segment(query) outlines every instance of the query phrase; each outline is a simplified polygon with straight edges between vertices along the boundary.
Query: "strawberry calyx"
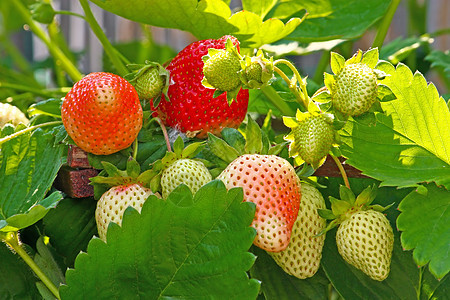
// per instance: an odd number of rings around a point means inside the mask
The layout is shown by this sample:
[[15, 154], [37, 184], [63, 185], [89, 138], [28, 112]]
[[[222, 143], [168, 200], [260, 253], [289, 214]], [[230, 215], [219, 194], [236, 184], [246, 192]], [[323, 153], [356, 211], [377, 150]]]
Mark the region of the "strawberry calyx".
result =
[[145, 61], [145, 64], [130, 64], [126, 66], [132, 71], [123, 77], [127, 80], [134, 86], [141, 100], [149, 100], [153, 99], [152, 104], [157, 107], [161, 99], [161, 94], [164, 94], [168, 100], [167, 94], [170, 82], [170, 73], [161, 65], [155, 62]]
[[[246, 154], [277, 155], [285, 148], [287, 143], [272, 144], [269, 139], [265, 131], [248, 115], [246, 127], [242, 131], [232, 128], [226, 128], [222, 130], [220, 138], [210, 133], [208, 134], [207, 147], [202, 153], [203, 155], [208, 156], [208, 160], [212, 162], [217, 167], [211, 171], [212, 174], [218, 174], [224, 169], [233, 161], [240, 156]], [[270, 122], [271, 115], [268, 114], [264, 123]]]
[[204, 63], [203, 70], [204, 77], [202, 81], [203, 86], [216, 90], [213, 96], [215, 98], [226, 92], [227, 100], [230, 105], [233, 100], [236, 100], [237, 95], [242, 86], [239, 74], [241, 70], [241, 63], [242, 57], [230, 38], [227, 38], [225, 49], [208, 48], [208, 54], [202, 57]]
[[263, 51], [259, 49], [256, 55], [251, 57], [245, 56], [241, 62], [241, 67], [242, 69], [239, 73], [242, 83], [247, 87], [251, 89], [259, 89], [269, 85], [274, 78], [274, 68], [273, 57], [266, 58]]
[[373, 210], [380, 212], [384, 211], [391, 207], [394, 203], [384, 207], [376, 204], [374, 205], [371, 204], [377, 196], [377, 188], [375, 184], [367, 187], [357, 196], [355, 196], [351, 189], [343, 185], [340, 186], [339, 194], [341, 199], [338, 199], [331, 196], [329, 198], [331, 205], [331, 209], [318, 209], [319, 215], [323, 218], [331, 221], [323, 231], [317, 235], [321, 235], [332, 229], [351, 217], [355, 213], [360, 211]]
[[190, 144], [185, 147], [184, 142], [180, 135], [173, 144], [173, 151], [167, 151], [164, 157], [156, 161], [152, 164], [148, 174], [149, 181], [151, 190], [154, 192], [160, 192], [162, 187], [161, 182], [162, 172], [178, 160], [185, 159], [190, 159], [200, 161], [204, 164], [207, 164], [207, 162], [201, 159], [195, 158], [202, 150], [205, 146], [205, 142], [195, 142]]
[[150, 188], [151, 171], [148, 170], [141, 173], [141, 168], [138, 162], [134, 158], [130, 157], [127, 162], [125, 170], [120, 170], [114, 165], [108, 162], [104, 161], [101, 162], [103, 169], [97, 176], [90, 178], [91, 183], [94, 187], [94, 198], [99, 199], [102, 194], [112, 187], [131, 184], [138, 184], [144, 187]]
[[328, 153], [330, 152], [338, 139], [338, 135], [334, 123], [334, 116], [320, 111], [318, 107], [310, 101], [307, 112], [302, 112], [298, 109], [295, 117], [283, 117], [283, 122], [286, 127], [291, 128], [291, 132], [283, 138], [289, 142], [289, 156], [293, 158], [296, 165], [300, 165], [306, 163], [310, 165], [315, 169], [319, 167], [324, 163]]

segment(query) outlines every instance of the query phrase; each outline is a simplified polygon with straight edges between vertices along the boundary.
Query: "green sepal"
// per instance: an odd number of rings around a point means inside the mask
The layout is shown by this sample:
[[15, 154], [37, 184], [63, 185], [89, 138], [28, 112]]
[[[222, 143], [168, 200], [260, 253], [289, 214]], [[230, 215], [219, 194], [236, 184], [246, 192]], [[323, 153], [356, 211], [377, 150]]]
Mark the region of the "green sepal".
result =
[[229, 145], [222, 139], [221, 139], [210, 133], [208, 133], [208, 145], [212, 153], [224, 161], [228, 163], [230, 163], [240, 155], [236, 149]]
[[150, 189], [155, 193], [161, 190], [161, 173], [160, 173], [156, 175], [150, 180]]
[[324, 73], [324, 83], [329, 92], [333, 90], [333, 86], [335, 81], [335, 79], [333, 75], [328, 73]]
[[331, 210], [327, 209], [322, 209], [318, 208], [317, 211], [320, 217], [321, 217], [327, 220], [332, 220], [336, 219], [336, 217]]
[[245, 138], [237, 129], [233, 128], [224, 128], [221, 132], [221, 136], [224, 141], [229, 145], [235, 149], [236, 149], [239, 154], [245, 153], [245, 148], [246, 140]]
[[246, 139], [245, 150], [247, 154], [261, 154], [263, 149], [263, 144], [261, 130], [258, 124], [253, 119], [249, 117], [248, 120], [246, 128]]
[[318, 233], [315, 237], [317, 237], [321, 236], [332, 229], [338, 226], [340, 222], [340, 220], [338, 219], [336, 219], [334, 220], [329, 223], [328, 223], [327, 227]]
[[366, 207], [370, 205], [376, 197], [377, 192], [377, 188], [376, 185], [372, 185], [365, 188], [357, 197], [354, 205], [357, 207]]
[[365, 52], [363, 55], [361, 62], [362, 63], [366, 64], [367, 66], [373, 69], [377, 64], [379, 60], [379, 53], [378, 48], [374, 48]]
[[390, 76], [390, 75], [381, 70], [377, 69], [373, 69], [374, 72], [377, 77], [377, 80], [382, 80], [389, 76]]
[[139, 174], [140, 174], [141, 170], [139, 163], [134, 159], [131, 156], [127, 162], [126, 168], [126, 172], [128, 175], [129, 176], [133, 178], [138, 178]]
[[183, 140], [181, 136], [180, 137], [179, 135], [173, 144], [173, 151], [176, 155], [176, 157], [181, 157], [183, 149], [184, 149], [184, 144]]
[[356, 63], [360, 63], [362, 59], [363, 55], [363, 54], [362, 50], [359, 49], [352, 57], [345, 62], [345, 65], [355, 64]]
[[126, 171], [122, 171], [120, 170], [114, 165], [108, 162], [104, 161], [101, 162], [101, 163], [104, 169], [110, 178], [111, 177], [126, 177], [127, 175]]
[[340, 185], [339, 192], [339, 193], [341, 200], [346, 201], [350, 204], [353, 205], [355, 202], [356, 198], [355, 194], [351, 191], [352, 190], [344, 185]]
[[40, 1], [29, 5], [29, 9], [31, 14], [32, 19], [40, 23], [45, 24], [51, 24], [53, 21], [56, 13], [51, 4], [47, 2], [43, 1]]
[[295, 117], [291, 117], [283, 116], [282, 119], [284, 125], [289, 128], [295, 128], [299, 126], [299, 123]]
[[[218, 97], [224, 93], [226, 93], [225, 91], [217, 90], [217, 89], [214, 91], [213, 98], [217, 98]], [[229, 103], [230, 105], [230, 102]]]
[[196, 143], [192, 143], [187, 146], [182, 150], [181, 155], [182, 158], [192, 158], [196, 156], [201, 152], [205, 145], [205, 142], [194, 142]]
[[393, 203], [389, 204], [390, 205], [384, 207], [380, 205], [371, 205], [367, 208], [370, 209], [380, 212], [383, 212], [393, 206], [396, 203]]
[[337, 131], [343, 128], [347, 122], [349, 118], [349, 116], [342, 113], [336, 110], [335, 112], [334, 110], [334, 114], [333, 125], [332, 123], [333, 129], [335, 129]]
[[338, 74], [339, 74], [344, 67], [345, 65], [345, 58], [341, 55], [335, 52], [331, 52], [331, 56], [330, 63], [332, 72], [337, 75]]
[[268, 152], [266, 152], [270, 155], [278, 155], [281, 151], [285, 149], [288, 143], [286, 142], [282, 142], [284, 143], [279, 143], [269, 148]]
[[313, 100], [318, 103], [327, 103], [331, 101], [332, 100], [331, 95], [326, 87], [320, 89], [312, 96], [312, 100]]
[[378, 84], [377, 87], [377, 100], [381, 102], [386, 102], [391, 101], [397, 99], [397, 98], [390, 88], [387, 86], [383, 84]]
[[[303, 164], [301, 168], [297, 169], [297, 171], [296, 172], [299, 177], [302, 177], [302, 181], [303, 180], [307, 181], [312, 184], [310, 181], [311, 181], [308, 177], [312, 176], [315, 172], [316, 171], [311, 165], [307, 164]], [[321, 186], [321, 188], [326, 188], [326, 186]], [[317, 184], [317, 182], [314, 182], [314, 184]]]
[[237, 85], [239, 86], [233, 90], [229, 91], [226, 92], [227, 101], [229, 105], [231, 105], [233, 101], [233, 100], [237, 101], [237, 96], [239, 92], [241, 89], [241, 85]]
[[337, 199], [331, 196], [329, 198], [331, 205], [332, 211], [335, 216], [340, 216], [346, 213], [352, 206], [348, 201], [342, 200]]

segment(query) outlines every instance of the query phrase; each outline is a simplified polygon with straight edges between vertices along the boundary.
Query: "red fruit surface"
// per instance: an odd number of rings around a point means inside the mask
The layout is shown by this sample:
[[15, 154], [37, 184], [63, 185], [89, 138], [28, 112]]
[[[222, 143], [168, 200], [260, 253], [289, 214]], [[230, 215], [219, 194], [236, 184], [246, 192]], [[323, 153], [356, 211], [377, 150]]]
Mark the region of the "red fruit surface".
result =
[[248, 90], [241, 89], [236, 99], [229, 106], [225, 93], [213, 99], [214, 89], [207, 88], [202, 85], [203, 73], [203, 62], [202, 57], [208, 54], [208, 48], [225, 49], [226, 41], [229, 37], [238, 48], [239, 43], [236, 38], [229, 36], [225, 36], [217, 40], [211, 39], [198, 41], [189, 45], [181, 51], [176, 56], [167, 67], [171, 77], [171, 84], [168, 90], [169, 102], [163, 96], [156, 110], [156, 115], [160, 117], [164, 124], [177, 129], [191, 137], [206, 138], [208, 131], [219, 136], [222, 129], [226, 127], [237, 128], [243, 120], [247, 111], [249, 95]]
[[142, 126], [143, 111], [137, 93], [132, 85], [120, 76], [108, 73], [100, 72], [96, 72], [88, 75], [76, 83], [66, 96], [62, 104], [61, 113], [63, 124], [68, 134], [79, 147], [87, 152], [99, 155], [107, 155], [129, 147], [136, 138]]
[[299, 181], [294, 169], [290, 163], [284, 159], [274, 155], [266, 155], [248, 154], [239, 157], [229, 164], [225, 170], [218, 176], [225, 184], [228, 189], [235, 187], [242, 187], [244, 192], [244, 201], [252, 202], [256, 204], [256, 210], [254, 219], [252, 225], [257, 231], [257, 235], [254, 241], [255, 245], [267, 251], [274, 252], [282, 251], [288, 246], [290, 239], [293, 226], [298, 214], [301, 196], [301, 187], [298, 183]]

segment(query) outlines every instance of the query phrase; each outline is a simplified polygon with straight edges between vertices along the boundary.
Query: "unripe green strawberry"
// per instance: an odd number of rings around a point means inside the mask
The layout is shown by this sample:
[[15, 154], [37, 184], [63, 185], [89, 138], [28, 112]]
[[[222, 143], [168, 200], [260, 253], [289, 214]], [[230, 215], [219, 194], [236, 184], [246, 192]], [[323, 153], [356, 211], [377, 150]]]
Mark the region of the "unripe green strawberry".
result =
[[332, 87], [331, 95], [334, 108], [345, 115], [354, 116], [361, 115], [369, 110], [376, 100], [377, 96], [377, 74], [369, 67], [363, 63], [347, 64], [335, 77], [335, 81]]
[[12, 105], [7, 103], [1, 103], [0, 101], [0, 128], [4, 126], [5, 124], [10, 123], [14, 125], [18, 125], [20, 123], [28, 124], [29, 121], [23, 112], [15, 106]]
[[97, 203], [95, 214], [99, 237], [106, 242], [106, 234], [109, 223], [113, 222], [121, 226], [124, 211], [127, 207], [131, 206], [140, 212], [143, 205], [149, 196], [153, 194], [151, 190], [136, 183], [121, 185], [110, 188], [107, 192], [103, 194]]
[[293, 123], [288, 122], [287, 118], [284, 119], [286, 126], [291, 127], [292, 131], [285, 139], [291, 142], [290, 144], [289, 153], [291, 157], [298, 157], [307, 163], [317, 167], [319, 166], [330, 150], [334, 142], [335, 132], [332, 126], [332, 122], [324, 114], [318, 113], [311, 113], [307, 112], [302, 114], [298, 112], [297, 117], [302, 116], [301, 120], [294, 121]]
[[221, 91], [232, 91], [240, 86], [240, 78], [238, 73], [241, 69], [239, 58], [235, 53], [226, 50], [220, 49], [213, 49], [209, 52], [213, 54], [209, 58], [205, 60], [203, 71], [205, 77], [208, 83], [213, 87]]
[[141, 76], [137, 78], [134, 84], [135, 89], [138, 93], [140, 99], [144, 99], [149, 100], [157, 96], [161, 93], [162, 88], [164, 87], [165, 81], [159, 74], [158, 69], [154, 68], [150, 68], [144, 72]]
[[319, 268], [322, 255], [322, 250], [325, 239], [325, 234], [316, 236], [326, 228], [326, 220], [320, 217], [316, 209], [325, 209], [325, 202], [321, 193], [314, 187], [306, 183], [301, 183], [301, 200], [297, 218], [292, 229], [291, 240], [287, 248], [280, 252], [269, 253], [280, 267], [287, 273], [301, 279], [312, 277], [316, 273]]
[[339, 253], [348, 263], [356, 267], [375, 280], [382, 281], [389, 275], [394, 238], [392, 228], [386, 217], [380, 212], [373, 210], [365, 210], [353, 213], [350, 217], [342, 222], [338, 228], [336, 236], [336, 241]]
[[262, 73], [262, 67], [260, 63], [256, 61], [254, 62], [252, 62], [245, 70], [245, 74], [248, 81], [255, 80], [253, 81], [259, 82], [261, 81]]
[[184, 184], [188, 186], [193, 194], [194, 194], [205, 184], [211, 181], [212, 177], [209, 171], [202, 162], [191, 159], [178, 159], [167, 167], [164, 170], [161, 175], [161, 182], [162, 196], [165, 200], [171, 192], [178, 186], [181, 184]]

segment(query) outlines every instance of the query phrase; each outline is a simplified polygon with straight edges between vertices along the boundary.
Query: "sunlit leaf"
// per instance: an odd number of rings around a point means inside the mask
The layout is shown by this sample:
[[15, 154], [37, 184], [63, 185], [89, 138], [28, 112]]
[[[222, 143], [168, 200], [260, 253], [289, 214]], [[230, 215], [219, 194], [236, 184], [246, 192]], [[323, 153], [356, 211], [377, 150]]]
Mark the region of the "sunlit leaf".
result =
[[130, 207], [125, 211], [121, 228], [114, 223], [109, 226], [107, 234], [107, 244], [96, 237], [89, 243], [87, 253], [80, 253], [75, 262], [75, 268], [66, 272], [67, 285], [60, 288], [62, 299], [72, 299], [76, 297], [87, 299], [111, 298], [122, 299], [202, 298], [206, 295], [211, 298], [234, 299], [255, 299], [259, 290], [259, 282], [248, 278], [246, 271], [253, 265], [255, 257], [248, 251], [255, 237], [255, 230], [250, 227], [254, 214], [254, 205], [242, 201], [243, 195], [242, 189], [233, 189], [227, 192], [221, 181], [213, 181], [200, 189], [193, 198], [187, 187], [182, 186], [171, 195], [167, 201], [151, 196], [144, 205], [140, 214]]
[[[16, 230], [30, 226], [45, 216], [49, 209], [55, 207], [58, 201], [62, 199], [62, 195], [58, 192], [54, 192], [49, 195], [47, 195], [56, 177], [58, 170], [65, 161], [65, 147], [61, 145], [56, 147], [53, 143], [53, 137], [39, 129], [30, 134], [23, 134], [2, 144], [0, 154], [0, 206], [0, 230], [5, 231]], [[13, 127], [7, 126], [2, 131], [1, 135], [2, 137], [12, 134], [14, 131]]]

